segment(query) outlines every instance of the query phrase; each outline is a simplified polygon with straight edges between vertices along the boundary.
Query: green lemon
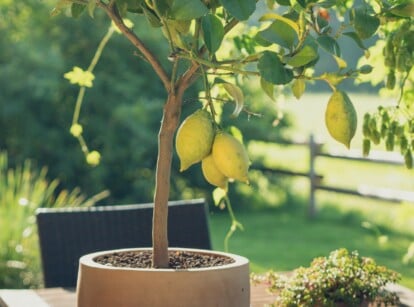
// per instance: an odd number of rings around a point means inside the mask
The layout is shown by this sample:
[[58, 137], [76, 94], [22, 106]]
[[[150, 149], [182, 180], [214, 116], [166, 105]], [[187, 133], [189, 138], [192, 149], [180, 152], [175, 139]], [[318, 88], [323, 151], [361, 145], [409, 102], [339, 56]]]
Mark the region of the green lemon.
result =
[[333, 93], [328, 102], [325, 115], [325, 120], [326, 126], [330, 134], [334, 139], [343, 144], [349, 149], [351, 141], [355, 134], [357, 125], [357, 114], [353, 105], [346, 93], [338, 90]]

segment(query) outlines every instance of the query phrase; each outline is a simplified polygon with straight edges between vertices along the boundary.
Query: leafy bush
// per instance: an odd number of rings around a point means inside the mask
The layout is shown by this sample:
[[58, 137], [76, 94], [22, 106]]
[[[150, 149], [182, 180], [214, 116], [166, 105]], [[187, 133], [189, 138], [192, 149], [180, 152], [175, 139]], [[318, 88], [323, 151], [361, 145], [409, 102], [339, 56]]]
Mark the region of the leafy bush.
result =
[[[360, 306], [367, 302], [373, 302], [380, 305], [393, 306], [399, 302], [396, 293], [387, 291], [384, 287], [388, 283], [394, 283], [400, 278], [399, 274], [383, 266], [377, 265], [373, 259], [359, 256], [358, 251], [350, 252], [343, 248], [334, 251], [330, 253], [329, 257], [319, 257], [314, 259], [309, 267], [301, 267], [295, 270], [292, 275], [287, 277], [273, 272], [269, 272], [265, 279], [269, 286], [269, 291], [278, 293], [277, 306], [335, 306], [339, 303], [345, 304], [345, 306]], [[259, 280], [255, 276], [253, 280]]]
[[[56, 190], [59, 184], [57, 180], [48, 181], [46, 167], [39, 171], [33, 170], [29, 160], [13, 169], [8, 168], [8, 158], [6, 152], [0, 152], [0, 223], [1, 227], [0, 238], [0, 288], [37, 287], [41, 285], [41, 275], [39, 251], [34, 213], [37, 208], [42, 207], [83, 206], [94, 204], [95, 199], [86, 200], [78, 188], [71, 191], [63, 190], [56, 194]], [[106, 194], [102, 193], [98, 198]]]

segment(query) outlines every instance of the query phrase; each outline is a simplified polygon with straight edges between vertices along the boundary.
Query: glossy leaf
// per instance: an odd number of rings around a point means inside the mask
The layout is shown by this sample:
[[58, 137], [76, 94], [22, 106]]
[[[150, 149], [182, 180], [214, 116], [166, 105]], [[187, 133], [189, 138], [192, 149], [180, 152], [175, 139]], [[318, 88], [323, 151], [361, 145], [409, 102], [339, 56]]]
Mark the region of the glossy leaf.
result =
[[340, 46], [339, 45], [335, 39], [327, 35], [322, 35], [324, 36], [319, 36], [317, 39], [317, 43], [326, 51], [329, 53], [339, 57], [341, 56]]
[[304, 79], [297, 79], [293, 82], [292, 87], [292, 92], [294, 96], [298, 99], [300, 99], [304, 93], [306, 88], [306, 83]]
[[298, 35], [296, 30], [289, 24], [281, 20], [275, 20], [268, 28], [260, 32], [259, 33], [260, 37], [264, 39], [269, 42], [277, 44], [281, 46], [289, 49], [293, 48], [298, 41]]
[[265, 93], [270, 99], [274, 100], [274, 84], [271, 83], [265, 80], [264, 78], [260, 78], [260, 84], [262, 89]]
[[256, 0], [220, 0], [221, 3], [228, 13], [229, 13], [237, 19], [240, 20], [247, 20], [252, 14], [255, 11], [256, 7]]
[[294, 67], [301, 67], [309, 63], [314, 60], [318, 57], [318, 55], [317, 51], [310, 46], [306, 45], [297, 53], [292, 57], [287, 60], [287, 64]]
[[367, 7], [358, 7], [350, 10], [350, 20], [354, 27], [356, 32], [361, 39], [365, 39], [369, 38], [374, 35], [378, 28], [380, 24], [380, 19], [375, 16], [371, 15], [368, 11]]
[[233, 117], [237, 117], [243, 109], [244, 105], [244, 96], [242, 90], [237, 86], [231, 83], [223, 83], [223, 86], [226, 91], [234, 100], [236, 106], [232, 114], [230, 115]]
[[199, 0], [174, 0], [172, 4], [171, 8], [169, 12], [169, 16], [171, 19], [182, 20], [190, 20], [198, 18], [208, 13], [208, 8]]
[[280, 15], [273, 13], [268, 13], [266, 14], [265, 14], [258, 20], [261, 21], [278, 20], [287, 24], [293, 29], [294, 29], [297, 34], [299, 33], [299, 27], [297, 23], [290, 19]]
[[276, 53], [266, 51], [259, 60], [258, 64], [258, 68], [262, 77], [267, 81], [273, 84], [286, 84], [290, 82], [293, 78], [293, 74], [292, 70], [286, 68], [281, 61]]
[[224, 35], [224, 28], [219, 18], [212, 14], [208, 14], [202, 18], [202, 28], [204, 40], [207, 48], [211, 54], [215, 53], [219, 48], [223, 39]]

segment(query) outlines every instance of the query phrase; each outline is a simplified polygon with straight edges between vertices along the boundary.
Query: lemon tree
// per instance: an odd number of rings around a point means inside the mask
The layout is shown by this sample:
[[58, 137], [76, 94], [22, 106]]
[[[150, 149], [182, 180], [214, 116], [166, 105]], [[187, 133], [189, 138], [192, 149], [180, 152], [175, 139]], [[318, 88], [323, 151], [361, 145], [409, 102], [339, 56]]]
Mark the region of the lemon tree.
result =
[[[174, 138], [181, 121], [180, 117], [185, 93], [197, 80], [201, 80], [204, 90], [196, 100], [201, 101], [203, 111], [181, 124], [175, 143], [183, 170], [201, 161], [206, 179], [214, 185], [226, 188], [227, 180], [233, 179], [248, 182], [248, 169], [249, 161], [245, 148], [230, 135], [217, 132], [228, 127], [220, 127], [221, 106], [231, 102], [234, 106], [233, 119], [245, 112], [249, 115], [256, 114], [261, 110], [250, 111], [245, 95], [245, 83], [257, 78], [263, 90], [273, 100], [280, 87], [290, 88], [297, 99], [304, 95], [308, 82], [325, 82], [332, 88], [333, 94], [327, 109], [327, 127], [335, 139], [349, 146], [354, 132], [356, 119], [349, 99], [340, 89], [343, 80], [370, 74], [374, 66], [366, 62], [357, 67], [350, 67], [342, 53], [340, 40], [345, 38], [347, 43], [363, 50], [366, 58], [370, 59], [370, 53], [365, 40], [374, 37], [387, 44], [382, 44], [388, 69], [387, 87], [395, 89], [409, 107], [413, 94], [406, 89], [412, 86], [413, 35], [413, 3], [407, 0], [360, 1], [340, 0], [118, 0], [57, 0], [53, 15], [63, 12], [76, 18], [85, 12], [92, 17], [101, 12], [107, 15], [113, 24], [100, 45], [89, 67], [85, 70], [77, 66], [65, 76], [72, 83], [80, 87], [71, 132], [79, 141], [90, 163], [96, 166], [99, 162], [99, 153], [89, 149], [83, 137], [83, 130], [78, 121], [85, 90], [94, 84], [94, 70], [105, 45], [112, 33], [118, 32], [131, 42], [139, 59], [144, 59], [154, 70], [165, 93], [165, 99], [158, 139], [158, 152], [154, 198], [153, 249], [153, 266], [158, 267], [168, 267], [167, 205], [170, 187], [170, 178], [174, 148]], [[149, 47], [141, 37], [144, 31], [161, 31], [169, 48], [168, 57]], [[412, 140], [413, 112], [405, 112], [407, 124], [401, 135], [407, 136], [404, 154], [410, 153], [413, 146]], [[315, 73], [315, 66], [322, 59], [329, 57], [336, 64], [336, 68], [329, 72]], [[149, 27], [135, 29], [129, 19], [146, 18]], [[392, 124], [383, 129], [388, 136], [393, 128]], [[207, 115], [211, 116], [211, 127]]]

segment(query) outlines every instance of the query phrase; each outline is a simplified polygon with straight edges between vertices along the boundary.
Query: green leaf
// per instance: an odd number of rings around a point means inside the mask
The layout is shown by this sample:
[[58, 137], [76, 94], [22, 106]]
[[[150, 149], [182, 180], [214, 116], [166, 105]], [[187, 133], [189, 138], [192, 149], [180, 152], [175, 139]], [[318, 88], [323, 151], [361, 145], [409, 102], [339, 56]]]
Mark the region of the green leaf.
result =
[[213, 191], [212, 195], [215, 206], [219, 206], [220, 204], [226, 196], [226, 191], [220, 188], [217, 188]]
[[143, 11], [141, 5], [144, 7], [144, 5], [142, 5], [144, 0], [117, 0], [116, 2], [118, 7], [120, 11], [126, 13], [126, 11], [130, 12], [139, 13], [143, 13]]
[[89, 0], [88, 7], [88, 12], [91, 18], [92, 17], [93, 19], [94, 15], [94, 12], [96, 8], [96, 1], [94, 0]]
[[294, 96], [298, 99], [300, 99], [305, 91], [306, 87], [306, 83], [304, 79], [297, 79], [293, 82], [292, 87], [292, 92]]
[[318, 55], [317, 51], [310, 46], [309, 45], [305, 45], [301, 50], [292, 57], [287, 60], [287, 64], [294, 67], [300, 67], [305, 65], [316, 59]]
[[259, 60], [258, 64], [258, 68], [261, 75], [265, 80], [273, 84], [286, 84], [290, 82], [293, 78], [293, 74], [292, 70], [285, 68], [278, 55], [275, 52], [265, 51]]
[[219, 18], [212, 14], [208, 14], [202, 18], [201, 24], [203, 33], [204, 41], [209, 52], [213, 54], [218, 50], [221, 44], [224, 37], [224, 28]]
[[259, 32], [260, 37], [268, 41], [269, 42], [277, 44], [288, 49], [293, 48], [298, 41], [298, 37], [297, 33], [295, 29], [291, 27], [291, 25], [281, 20], [275, 20], [268, 28], [264, 30]]
[[287, 24], [292, 28], [294, 29], [297, 34], [299, 34], [299, 26], [297, 23], [290, 19], [286, 17], [282, 16], [278, 14], [272, 13], [267, 13], [263, 15], [259, 20], [260, 21], [278, 20]]
[[265, 80], [264, 78], [260, 78], [260, 84], [262, 89], [265, 93], [270, 99], [274, 100], [274, 84], [271, 83]]
[[171, 19], [182, 20], [190, 20], [198, 18], [208, 13], [208, 8], [199, 0], [174, 0], [172, 4], [171, 8], [169, 12], [169, 16]]
[[162, 26], [162, 22], [161, 21], [155, 13], [144, 5], [143, 4], [142, 9], [144, 14], [148, 21], [152, 27], [160, 27]]
[[365, 50], [367, 49], [364, 45], [361, 39], [358, 35], [357, 33], [353, 32], [346, 32], [342, 34], [346, 36], [347, 36], [354, 40], [354, 41], [361, 49]]
[[80, 4], [76, 3], [72, 3], [71, 8], [71, 14], [73, 18], [78, 18], [84, 11], [86, 7], [85, 5]]
[[365, 39], [369, 38], [374, 35], [380, 25], [380, 21], [377, 17], [372, 15], [368, 12], [368, 8], [364, 6], [364, 7], [361, 6], [350, 10], [350, 20], [354, 27], [356, 32], [361, 39]]
[[337, 64], [340, 69], [343, 69], [347, 67], [347, 62], [341, 58], [337, 56], [333, 55], [334, 58]]
[[247, 20], [252, 14], [255, 11], [256, 7], [256, 0], [220, 0], [221, 3], [228, 13], [229, 13], [237, 19], [240, 20]]
[[171, 8], [173, 0], [153, 0], [154, 5], [157, 9], [157, 12], [163, 17], [168, 17], [168, 14]]
[[414, 17], [414, 3], [411, 1], [406, 1], [408, 2], [404, 3], [398, 5], [394, 7], [390, 10], [392, 14], [402, 17]]
[[276, 0], [276, 1], [279, 5], [286, 6], [290, 6], [290, 0]]
[[317, 39], [317, 43], [326, 51], [329, 53], [339, 57], [341, 56], [340, 46], [339, 45], [335, 39], [327, 35], [322, 35], [324, 36], [319, 36]]
[[364, 65], [359, 68], [359, 72], [362, 74], [368, 74], [372, 72], [373, 68], [371, 65]]
[[231, 83], [223, 83], [223, 86], [227, 93], [233, 98], [236, 105], [235, 109], [231, 115], [231, 117], [237, 117], [243, 109], [244, 105], [244, 95], [241, 89], [237, 86]]

